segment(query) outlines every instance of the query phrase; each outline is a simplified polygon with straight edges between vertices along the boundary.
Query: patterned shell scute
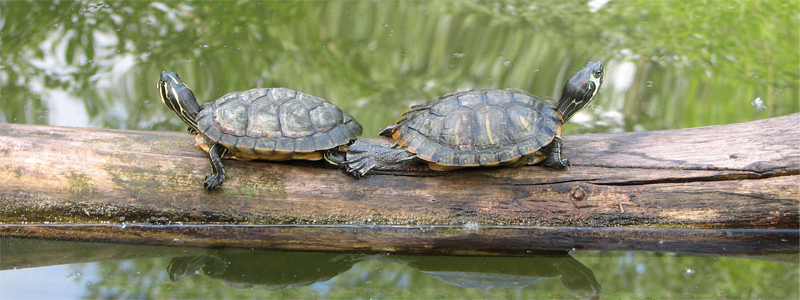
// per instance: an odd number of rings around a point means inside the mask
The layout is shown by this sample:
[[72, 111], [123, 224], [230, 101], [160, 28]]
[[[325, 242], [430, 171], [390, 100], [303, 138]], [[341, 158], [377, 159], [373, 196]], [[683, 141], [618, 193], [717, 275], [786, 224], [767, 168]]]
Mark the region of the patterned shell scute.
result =
[[400, 144], [420, 158], [444, 166], [485, 166], [513, 162], [524, 156], [532, 154], [551, 142], [562, 122], [555, 109], [554, 101], [548, 98], [535, 96], [519, 89], [478, 89], [445, 95], [434, 101], [425, 105], [415, 107], [404, 113], [398, 122], [394, 133]]
[[204, 105], [198, 116], [198, 127], [203, 135], [210, 140], [215, 141], [230, 149], [245, 153], [253, 153], [263, 151], [310, 152], [328, 149], [347, 144], [362, 133], [362, 127], [348, 114], [336, 106], [322, 99], [286, 88], [259, 88], [246, 91], [230, 93], [211, 103]]

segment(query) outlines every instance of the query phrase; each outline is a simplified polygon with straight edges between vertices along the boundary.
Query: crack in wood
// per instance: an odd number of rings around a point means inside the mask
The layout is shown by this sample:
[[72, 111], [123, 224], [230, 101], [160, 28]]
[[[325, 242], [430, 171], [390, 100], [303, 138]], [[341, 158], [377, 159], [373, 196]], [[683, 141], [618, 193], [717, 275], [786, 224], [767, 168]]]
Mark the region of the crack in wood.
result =
[[[757, 179], [760, 177], [754, 176], [742, 176], [737, 178], [733, 178], [724, 175], [722, 176], [688, 177], [689, 178], [663, 178], [652, 180], [634, 180], [615, 182], [599, 182], [595, 185], [610, 186], [636, 186], [645, 185], [668, 184], [672, 184], [676, 183], [683, 184], [699, 182], [706, 182], [725, 181], [749, 179]], [[719, 178], [724, 177], [726, 178]]]
[[578, 179], [574, 180], [553, 181], [541, 182], [505, 182], [491, 183], [487, 183], [487, 185], [493, 185], [504, 186], [508, 185], [513, 186], [547, 186], [556, 184], [575, 183], [591, 183], [600, 179]]
[[718, 182], [757, 179], [763, 179], [786, 176], [798, 175], [797, 171], [793, 172], [788, 172], [784, 174], [769, 174], [765, 175], [759, 174], [727, 174], [707, 176], [676, 178], [663, 178], [651, 180], [634, 180], [615, 182], [599, 182], [594, 184], [608, 186], [630, 186], [643, 185], [664, 184], [681, 183], [683, 184], [699, 182]]

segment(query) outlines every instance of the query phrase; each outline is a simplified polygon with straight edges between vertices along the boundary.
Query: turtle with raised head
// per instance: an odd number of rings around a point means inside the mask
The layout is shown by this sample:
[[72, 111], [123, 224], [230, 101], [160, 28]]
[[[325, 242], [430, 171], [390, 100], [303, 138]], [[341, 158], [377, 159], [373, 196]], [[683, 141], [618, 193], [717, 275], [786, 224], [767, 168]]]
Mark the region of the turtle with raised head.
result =
[[362, 132], [362, 127], [352, 116], [333, 104], [323, 99], [286, 88], [258, 88], [240, 92], [228, 93], [215, 101], [199, 105], [193, 93], [174, 72], [162, 72], [158, 82], [158, 88], [162, 101], [189, 126], [189, 131], [197, 134], [197, 146], [207, 152], [211, 161], [212, 173], [206, 176], [204, 184], [205, 188], [211, 190], [222, 184], [225, 178], [225, 172], [221, 159], [231, 157], [243, 160], [259, 160], [282, 161], [294, 159], [301, 160], [316, 160], [325, 159], [333, 164], [341, 162], [346, 146], [352, 143]]
[[344, 168], [355, 177], [365, 176], [375, 169], [385, 168], [403, 161], [417, 159], [425, 162], [433, 170], [443, 171], [467, 167], [512, 166], [532, 165], [542, 162], [551, 169], [562, 169], [569, 166], [569, 161], [561, 155], [562, 142], [561, 135], [562, 124], [595, 98], [603, 82], [604, 66], [602, 62], [588, 62], [583, 68], [570, 77], [564, 86], [560, 100], [556, 101], [546, 97], [536, 96], [520, 89], [478, 89], [448, 94], [426, 104], [415, 106], [404, 112], [397, 122], [383, 130], [380, 135], [397, 140], [390, 148], [359, 141], [349, 147]]

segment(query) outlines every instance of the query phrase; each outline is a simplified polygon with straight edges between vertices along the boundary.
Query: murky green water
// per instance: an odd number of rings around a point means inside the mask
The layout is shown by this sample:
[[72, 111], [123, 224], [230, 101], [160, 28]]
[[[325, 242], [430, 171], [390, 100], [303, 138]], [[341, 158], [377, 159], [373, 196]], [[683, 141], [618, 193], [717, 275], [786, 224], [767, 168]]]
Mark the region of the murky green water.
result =
[[551, 252], [534, 254], [528, 257], [453, 257], [260, 251], [141, 246], [7, 239], [0, 239], [0, 246], [13, 255], [0, 268], [0, 297], [7, 299], [38, 298], [102, 298], [182, 299], [193, 298], [259, 299], [287, 298], [296, 299], [588, 299], [595, 297], [618, 299], [685, 299], [689, 298], [718, 299], [797, 299], [800, 294], [797, 255], [762, 257], [722, 257], [630, 252], [596, 251]]
[[[748, 121], [800, 112], [800, 5], [795, 1], [594, 1], [293, 1], [244, 2], [238, 1], [164, 2], [20, 1], [0, 2], [0, 122], [133, 129], [185, 131], [185, 125], [160, 102], [154, 85], [161, 70], [177, 71], [202, 101], [211, 101], [228, 92], [258, 87], [287, 87], [325, 98], [343, 107], [365, 126], [365, 136], [374, 136], [410, 105], [422, 103], [451, 92], [473, 88], [521, 88], [538, 95], [557, 97], [566, 78], [590, 59], [606, 62], [607, 77], [596, 101], [565, 125], [565, 134], [670, 129]], [[491, 284], [511, 286], [507, 289], [464, 288], [404, 259], [335, 255], [336, 271], [313, 279], [314, 271], [299, 273], [310, 278], [295, 287], [275, 289], [284, 283], [239, 281], [212, 275], [190, 275], [173, 282], [168, 272], [171, 256], [156, 258], [139, 247], [142, 258], [0, 271], [1, 298], [113, 298], [362, 298], [573, 298], [586, 295], [569, 289], [557, 271], [492, 278]], [[797, 258], [791, 263], [727, 257], [700, 257], [659, 253], [578, 251], [570, 256], [589, 270], [609, 298], [798, 298]], [[210, 249], [183, 249], [212, 263], [225, 255], [245, 257], [253, 254], [210, 254]], [[524, 264], [534, 258], [508, 258], [509, 265]], [[223, 274], [266, 277], [287, 271], [268, 271], [265, 275]], [[483, 265], [478, 257], [465, 265]]]

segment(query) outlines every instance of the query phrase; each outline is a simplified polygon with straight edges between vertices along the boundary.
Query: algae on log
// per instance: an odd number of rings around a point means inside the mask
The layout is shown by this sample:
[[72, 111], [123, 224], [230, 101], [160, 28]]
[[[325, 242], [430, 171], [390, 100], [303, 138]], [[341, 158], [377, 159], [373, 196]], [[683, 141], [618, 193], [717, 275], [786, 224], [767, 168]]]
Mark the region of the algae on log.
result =
[[[184, 222], [256, 224], [463, 225], [604, 227], [624, 225], [648, 225], [701, 228], [797, 228], [800, 173], [800, 113], [753, 122], [677, 130], [564, 136], [564, 153], [574, 165], [563, 171], [552, 171], [540, 166], [512, 168], [477, 168], [433, 173], [418, 165], [406, 165], [363, 179], [354, 179], [322, 163], [294, 162], [289, 163], [225, 161], [228, 179], [215, 193], [203, 190], [202, 181], [209, 168], [207, 155], [194, 147], [194, 136], [186, 133], [75, 128], [8, 124], [0, 124], [0, 217], [3, 223], [27, 222], [88, 223], [115, 222], [161, 224]], [[369, 139], [377, 143], [389, 141]]]
[[509, 226], [432, 226], [298, 225], [212, 225], [83, 224], [79, 225], [22, 224], [0, 225], [0, 236], [60, 240], [201, 248], [232, 248], [272, 250], [375, 253], [483, 256], [527, 256], [544, 251], [595, 250], [626, 251], [645, 251], [724, 256], [743, 255], [797, 254], [800, 249], [800, 231], [789, 229], [669, 229], [634, 228], [597, 228]]

